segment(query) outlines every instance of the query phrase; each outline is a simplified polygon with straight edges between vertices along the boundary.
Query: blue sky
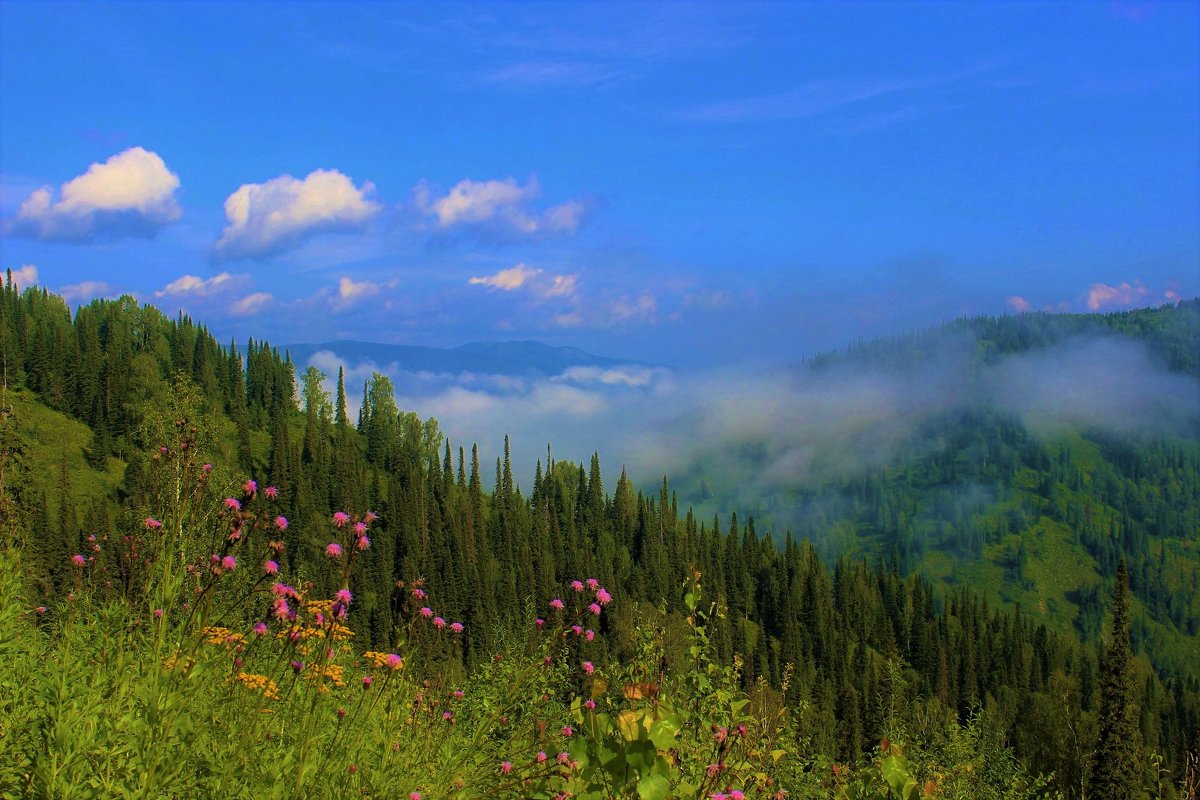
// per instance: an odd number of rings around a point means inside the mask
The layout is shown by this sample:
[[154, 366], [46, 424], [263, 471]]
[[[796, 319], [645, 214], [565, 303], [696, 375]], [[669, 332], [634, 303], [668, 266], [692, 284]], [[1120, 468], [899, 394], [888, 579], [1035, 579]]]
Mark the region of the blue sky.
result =
[[267, 337], [277, 343], [345, 338], [450, 346], [473, 340], [529, 338], [678, 367], [790, 360], [865, 336], [932, 324], [964, 314], [1102, 310], [1161, 303], [1200, 293], [1199, 22], [1195, 3], [910, 3], [533, 4], [33, 3], [10, 0], [0, 5], [0, 264], [77, 302], [124, 293], [201, 319], [223, 338]]

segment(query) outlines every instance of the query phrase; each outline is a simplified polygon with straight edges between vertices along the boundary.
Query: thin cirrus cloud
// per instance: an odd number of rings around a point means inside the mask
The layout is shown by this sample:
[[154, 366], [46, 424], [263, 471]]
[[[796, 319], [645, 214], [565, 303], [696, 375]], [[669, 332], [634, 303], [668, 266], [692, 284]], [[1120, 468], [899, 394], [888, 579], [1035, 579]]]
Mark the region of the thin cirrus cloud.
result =
[[587, 214], [587, 206], [583, 201], [572, 199], [539, 211], [532, 204], [542, 193], [536, 177], [522, 185], [511, 177], [503, 180], [477, 181], [465, 178], [443, 195], [439, 195], [426, 183], [419, 184], [414, 191], [414, 200], [418, 211], [428, 219], [436, 230], [444, 232], [462, 230], [503, 238], [533, 239], [572, 235], [578, 231]]
[[112, 240], [126, 238], [152, 238], [164, 227], [178, 220], [182, 212], [175, 195], [180, 186], [179, 177], [171, 172], [158, 154], [140, 147], [133, 147], [112, 156], [103, 163], [93, 163], [86, 172], [61, 185], [57, 194], [49, 184], [36, 189], [23, 202], [9, 228], [13, 234], [41, 240], [84, 244], [99, 240]]
[[376, 188], [369, 180], [356, 187], [351, 179], [339, 171], [318, 169], [301, 180], [289, 175], [282, 175], [262, 183], [249, 183], [241, 186], [226, 199], [224, 207], [228, 223], [214, 246], [214, 255], [220, 259], [248, 258], [266, 259], [295, 248], [310, 238], [322, 233], [362, 230], [381, 209], [380, 204], [371, 199]]

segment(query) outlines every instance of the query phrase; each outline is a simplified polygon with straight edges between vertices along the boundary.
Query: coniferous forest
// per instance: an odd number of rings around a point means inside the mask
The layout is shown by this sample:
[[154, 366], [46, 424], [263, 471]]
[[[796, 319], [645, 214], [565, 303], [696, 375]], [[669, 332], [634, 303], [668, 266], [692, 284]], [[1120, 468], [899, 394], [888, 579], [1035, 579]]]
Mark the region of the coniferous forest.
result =
[[[202, 323], [124, 298], [73, 308], [39, 287], [18, 291], [10, 276], [0, 295], [0, 342], [5, 378], [0, 409], [0, 527], [3, 531], [0, 709], [0, 797], [733, 797], [1196, 798], [1200, 732], [1200, 409], [1181, 433], [1117, 436], [1094, 427], [1043, 435], [1003, 410], [985, 408], [928, 419], [917, 446], [857, 474], [796, 484], [749, 508], [728, 507], [754, 483], [753, 453], [730, 473], [720, 452], [678, 476], [631, 475], [617, 465], [556, 460], [552, 444], [535, 464], [483, 460], [474, 443], [449, 441], [436, 421], [399, 407], [391, 380], [378, 372], [362, 388], [298, 364], [267, 341], [218, 342]], [[1088, 333], [1137, 340], [1173, 374], [1200, 377], [1200, 300], [1110, 315], [1039, 315], [963, 320], [934, 331], [863, 343], [795, 368], [815, 372], [879, 364], [900, 371], [919, 364], [947, 332], [969, 338], [979, 365]]]

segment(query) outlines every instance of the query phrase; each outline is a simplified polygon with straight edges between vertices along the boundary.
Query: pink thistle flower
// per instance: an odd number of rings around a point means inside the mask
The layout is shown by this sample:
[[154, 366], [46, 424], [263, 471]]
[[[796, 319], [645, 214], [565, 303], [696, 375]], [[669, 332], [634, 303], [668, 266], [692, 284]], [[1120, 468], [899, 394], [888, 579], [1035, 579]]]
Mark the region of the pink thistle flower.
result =
[[587, 607], [590, 613], [597, 616], [601, 614], [601, 608], [600, 604], [596, 603], [592, 603]]
[[331, 542], [326, 546], [325, 551], [326, 555], [331, 558], [339, 558], [342, 554], [342, 548], [340, 544], [336, 542]]
[[539, 751], [536, 755], [535, 759], [537, 763], [544, 763], [548, 758], [547, 754], [543, 751]]
[[241, 505], [240, 501], [235, 498], [229, 497], [225, 499], [224, 504], [226, 508], [237, 511], [241, 509]]
[[606, 605], [610, 603], [613, 597], [603, 588], [599, 588], [596, 592], [596, 600], [601, 605]]
[[728, 796], [723, 792], [718, 791], [710, 794], [710, 800], [728, 800]]
[[584, 632], [584, 638], [589, 642], [593, 641], [595, 637], [595, 633], [594, 630], [589, 629]]
[[357, 538], [356, 542], [356, 546], [359, 551], [364, 551], [369, 548], [370, 544], [370, 538], [364, 535]]
[[719, 727], [715, 733], [715, 739], [717, 743], [723, 743], [727, 738], [728, 734], [728, 730], [723, 727]]
[[598, 580], [595, 578], [588, 578], [586, 582], [588, 589], [596, 590], [599, 586]]
[[252, 495], [257, 492], [257, 482], [249, 478], [243, 485], [243, 489], [246, 494]]
[[403, 661], [400, 656], [394, 653], [392, 653], [387, 655], [385, 661], [388, 668], [394, 671], [400, 669], [403, 665]]
[[450, 628], [453, 632], [457, 634], [462, 633], [464, 629], [464, 625], [460, 622], [454, 622], [450, 624]]
[[443, 617], [438, 616], [433, 619], [433, 624], [435, 628], [442, 629], [446, 626], [446, 622]]
[[96, 536], [93, 534], [89, 534], [87, 537], [87, 541], [90, 542], [94, 543], [96, 540]]
[[447, 721], [451, 721], [453, 717], [452, 713], [449, 711], [443, 711], [442, 718]]
[[303, 662], [298, 660], [291, 661], [291, 667], [296, 674], [300, 673], [304, 668]]
[[422, 617], [429, 618], [433, 617], [433, 612], [431, 608], [427, 607], [423, 607], [418, 611]]
[[332, 518], [333, 523], [335, 526], [340, 528], [345, 526], [350, 520], [349, 514], [340, 511], [335, 513]]
[[281, 515], [274, 518], [274, 523], [275, 527], [279, 530], [287, 530], [289, 523], [286, 517]]
[[356, 535], [361, 536], [366, 534], [367, 530], [367, 525], [364, 521], [359, 521], [354, 524], [353, 529]]
[[162, 523], [159, 521], [151, 517], [147, 517], [144, 521], [145, 527], [149, 529], [158, 529], [162, 527]]
[[264, 573], [268, 575], [274, 575], [278, 574], [279, 566], [277, 562], [273, 560], [267, 560], [263, 565]]
[[555, 598], [550, 601], [549, 605], [552, 609], [559, 610], [563, 610], [565, 606], [564, 602], [559, 598]]
[[273, 485], [268, 485], [264, 490], [264, 495], [268, 498], [272, 499], [276, 499], [279, 495], [279, 491], [278, 487]]
[[574, 732], [570, 725], [564, 726], [561, 730], [562, 735], [565, 737], [571, 737]]
[[161, 619], [164, 614], [164, 609], [160, 608], [155, 608], [153, 614], [156, 619]]
[[426, 595], [425, 591], [420, 588], [414, 588], [411, 593], [412, 597], [419, 599], [423, 599]]
[[168, 448], [164, 446], [160, 448], [160, 453], [164, 455], [168, 454], [169, 452]]
[[277, 598], [273, 604], [273, 613], [279, 620], [287, 620], [290, 615], [290, 608], [286, 600], [282, 598]]
[[552, 657], [550, 656], [546, 656], [543, 662], [545, 666], [550, 666], [552, 663]]
[[560, 752], [556, 758], [557, 762], [561, 764], [568, 764], [570, 760], [569, 754], [565, 752]]
[[582, 592], [584, 588], [583, 582], [579, 580], [575, 580], [571, 582], [571, 588], [576, 592]]
[[352, 594], [348, 589], [344, 588], [338, 591], [335, 595], [335, 599], [339, 602], [349, 605], [352, 599]]
[[596, 706], [596, 703], [594, 699], [588, 699], [584, 704], [586, 708], [590, 711], [595, 710]]
[[378, 519], [378, 516], [375, 512], [368, 510], [364, 516], [364, 521], [368, 524], [372, 523]]
[[243, 531], [242, 527], [240, 524], [231, 531], [227, 538], [230, 543], [235, 542], [241, 539]]
[[715, 778], [725, 767], [725, 765], [721, 763], [711, 764], [706, 767], [706, 773], [708, 778]]
[[512, 765], [509, 761], [505, 761], [501, 763], [500, 768], [501, 773], [506, 775], [511, 773], [512, 769]]
[[574, 635], [579, 636], [581, 635], [583, 630], [580, 625], [576, 624], [571, 626], [571, 631]]
[[535, 625], [539, 628], [543, 627], [545, 623], [544, 619], [539, 617], [535, 619]]
[[231, 571], [235, 569], [237, 565], [237, 562], [235, 557], [231, 555], [225, 555], [221, 561], [221, 568], [227, 571]]
[[71, 557], [72, 564], [78, 567], [83, 567], [87, 564], [85, 557], [81, 554], [76, 554]]
[[455, 690], [453, 693], [454, 698], [460, 700], [464, 698], [464, 692], [461, 690]]
[[369, 675], [367, 675], [362, 678], [362, 685], [364, 690], [368, 688], [372, 685], [373, 681], [372, 677]]
[[409, 793], [409, 800], [422, 800], [422, 795], [418, 792], [414, 791]]
[[745, 800], [745, 794], [740, 790], [735, 789], [731, 791], [729, 796], [729, 800]]
[[268, 631], [268, 625], [264, 622], [260, 621], [255, 624], [252, 629], [255, 635], [260, 636], [266, 635]]
[[211, 463], [207, 463], [202, 466], [202, 470], [205, 474], [210, 473], [213, 469], [213, 465]]
[[582, 663], [582, 668], [584, 672], [588, 675], [592, 675], [595, 670], [594, 664], [590, 661], [586, 661]]
[[46, 614], [48, 610], [46, 606], [38, 606], [35, 610], [37, 614], [42, 615]]

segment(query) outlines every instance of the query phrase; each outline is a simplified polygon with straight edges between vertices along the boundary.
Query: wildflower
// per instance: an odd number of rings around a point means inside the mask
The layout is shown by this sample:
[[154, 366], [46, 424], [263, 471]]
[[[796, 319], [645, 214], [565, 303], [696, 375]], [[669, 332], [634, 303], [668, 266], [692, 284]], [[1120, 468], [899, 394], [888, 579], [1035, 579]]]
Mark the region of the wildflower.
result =
[[586, 582], [588, 589], [596, 590], [599, 586], [598, 582], [596, 578], [588, 578]]
[[585, 673], [589, 675], [593, 674], [595, 670], [594, 664], [590, 661], [586, 661], [582, 663], [582, 668]]
[[287, 518], [281, 515], [275, 517], [274, 522], [275, 527], [279, 530], [286, 530], [289, 524]]
[[400, 669], [403, 665], [403, 661], [400, 656], [394, 653], [392, 653], [387, 655], [385, 662], [388, 668], [394, 671]]
[[564, 726], [561, 730], [562, 735], [565, 737], [571, 737], [573, 734], [573, 729], [569, 726]]
[[356, 764], [350, 764], [349, 767], [349, 771], [352, 775], [356, 773], [358, 768], [357, 768]]
[[211, 463], [207, 463], [202, 466], [202, 471], [207, 474], [212, 472], [213, 466]]
[[577, 624], [571, 626], [571, 631], [574, 635], [578, 636], [582, 635], [583, 630], [581, 626]]
[[144, 521], [145, 527], [152, 530], [161, 528], [163, 523], [151, 517], [147, 517]]
[[75, 566], [79, 567], [83, 567], [86, 565], [86, 561], [85, 557], [81, 554], [76, 554], [71, 557], [71, 560]]
[[556, 758], [557, 762], [561, 764], [566, 764], [570, 762], [570, 757], [568, 753], [564, 752], [560, 752]]
[[291, 613], [291, 610], [286, 600], [281, 597], [275, 600], [273, 606], [273, 612], [276, 617], [281, 620], [285, 620], [289, 618]]
[[278, 487], [272, 485], [268, 485], [264, 490], [264, 495], [270, 499], [274, 499], [278, 497], [279, 491]]
[[364, 516], [364, 521], [368, 524], [372, 523], [378, 519], [378, 515], [374, 512], [369, 509]]
[[38, 606], [35, 610], [37, 614], [42, 615], [46, 614], [48, 609], [44, 606]]
[[281, 598], [286, 597], [296, 597], [297, 595], [296, 590], [292, 587], [281, 582], [275, 582], [272, 587], [272, 593]]
[[584, 636], [585, 640], [590, 642], [594, 640], [595, 636], [594, 630], [589, 629], [585, 631]]
[[332, 518], [333, 523], [335, 526], [340, 528], [345, 526], [349, 522], [350, 518], [347, 513], [340, 511], [335, 513]]
[[574, 580], [571, 584], [571, 588], [576, 592], [582, 592], [584, 588], [583, 582], [579, 580]]
[[596, 600], [601, 605], [606, 605], [612, 600], [612, 596], [603, 588], [599, 588], [596, 592]]
[[442, 629], [446, 626], [446, 621], [441, 616], [433, 618], [433, 624], [435, 628]]
[[418, 792], [414, 791], [409, 794], [409, 800], [422, 800], [422, 795]]
[[156, 608], [153, 612], [154, 617], [157, 619], [161, 619], [164, 614], [164, 609], [160, 608]]
[[263, 565], [264, 573], [268, 575], [276, 575], [279, 570], [279, 566], [277, 562], [273, 560], [267, 560]]
[[249, 478], [243, 485], [243, 489], [246, 494], [251, 495], [255, 494], [257, 491], [257, 482]]
[[254, 625], [252, 630], [257, 636], [261, 636], [265, 635], [268, 631], [268, 627], [265, 622], [259, 621]]
[[596, 603], [591, 603], [588, 607], [589, 612], [594, 615], [598, 616], [601, 612], [601, 608], [600, 604]]
[[362, 678], [362, 685], [364, 690], [369, 688], [372, 685], [373, 681], [372, 677], [369, 675], [367, 675]]
[[364, 535], [359, 537], [356, 541], [356, 546], [359, 551], [364, 551], [369, 548], [370, 544], [370, 538]]
[[729, 796], [729, 800], [745, 800], [745, 794], [740, 790], [735, 789], [731, 791]]
[[460, 622], [454, 622], [450, 624], [450, 628], [454, 633], [458, 634], [463, 632], [464, 628], [463, 624]]
[[512, 765], [509, 761], [505, 761], [501, 763], [500, 768], [501, 773], [506, 775], [511, 773], [512, 769]]
[[342, 554], [342, 548], [340, 544], [336, 542], [330, 542], [325, 549], [326, 555], [331, 558], [339, 558]]
[[725, 742], [728, 735], [727, 729], [723, 727], [718, 727], [715, 733], [715, 739], [718, 744]]
[[543, 662], [545, 666], [549, 666], [552, 664], [552, 660], [551, 656], [546, 656]]
[[461, 690], [457, 690], [453, 692], [453, 696], [457, 699], [461, 700], [464, 696], [464, 692]]
[[226, 508], [237, 511], [241, 509], [241, 503], [235, 498], [227, 497], [224, 502]]
[[728, 796], [723, 792], [718, 791], [713, 793], [709, 796], [711, 800], [728, 800]]
[[221, 568], [227, 571], [231, 571], [235, 569], [237, 565], [236, 558], [231, 555], [226, 555], [221, 560]]
[[543, 627], [546, 621], [542, 618], [536, 618], [535, 621], [535, 625], [539, 628]]
[[726, 766], [722, 763], [715, 764], [711, 764], [706, 767], [706, 773], [708, 778], [715, 778]]
[[411, 593], [414, 598], [419, 599], [423, 599], [426, 595], [425, 591], [419, 587], [413, 589]]
[[559, 598], [553, 598], [549, 604], [551, 608], [557, 610], [561, 610], [565, 608], [564, 602]]
[[433, 617], [433, 613], [432, 609], [426, 606], [421, 608], [419, 612], [422, 617], [429, 618]]
[[364, 521], [359, 521], [354, 524], [353, 529], [356, 535], [361, 536], [365, 535], [367, 531], [367, 525]]
[[596, 703], [594, 699], [588, 699], [584, 705], [589, 711], [593, 711], [596, 707]]
[[294, 672], [298, 674], [304, 669], [304, 665], [302, 661], [295, 660], [291, 662], [291, 666]]
[[543, 751], [539, 751], [535, 758], [536, 762], [540, 764], [541, 763], [545, 762], [548, 758], [547, 754]]
[[352, 600], [352, 594], [348, 589], [344, 588], [338, 591], [335, 595], [336, 601], [349, 605]]
[[444, 711], [442, 716], [444, 721], [451, 721], [453, 717], [452, 713], [448, 711]]

